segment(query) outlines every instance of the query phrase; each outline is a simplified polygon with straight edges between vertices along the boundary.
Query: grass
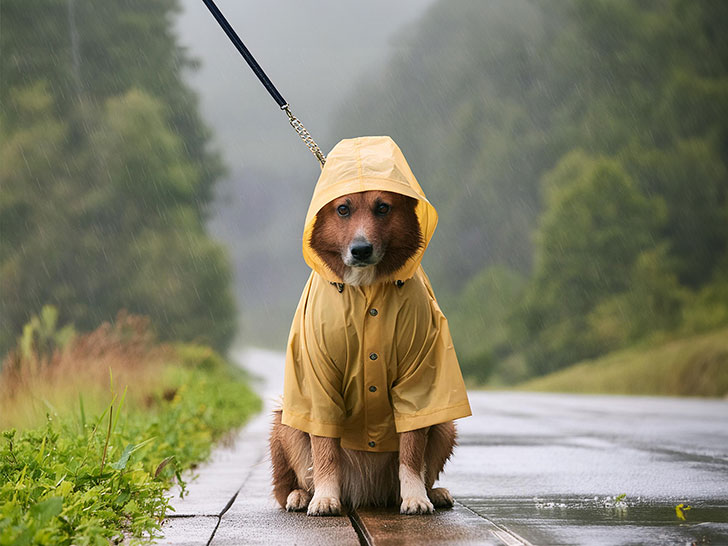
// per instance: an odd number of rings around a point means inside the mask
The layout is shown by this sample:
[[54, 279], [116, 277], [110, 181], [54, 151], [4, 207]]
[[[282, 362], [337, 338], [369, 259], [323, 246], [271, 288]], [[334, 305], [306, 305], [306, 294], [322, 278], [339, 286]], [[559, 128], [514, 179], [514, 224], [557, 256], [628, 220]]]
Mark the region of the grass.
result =
[[259, 400], [247, 386], [243, 373], [228, 364], [209, 348], [191, 345], [166, 346], [155, 343], [143, 319], [123, 315], [112, 325], [105, 325], [90, 334], [75, 336], [66, 346], [45, 354], [36, 350], [19, 355], [17, 351], [5, 360], [0, 377], [0, 405], [3, 409], [0, 444], [0, 545], [49, 544], [72, 545], [117, 543], [121, 541], [147, 542], [157, 534], [169, 507], [169, 487], [181, 478], [181, 472], [195, 466], [209, 455], [213, 443], [231, 429], [238, 426], [259, 408]]
[[713, 332], [670, 341], [657, 346], [619, 351], [594, 360], [586, 361], [548, 375], [521, 383], [516, 388], [520, 390], [535, 391], [620, 394], [725, 397], [728, 393], [728, 327]]

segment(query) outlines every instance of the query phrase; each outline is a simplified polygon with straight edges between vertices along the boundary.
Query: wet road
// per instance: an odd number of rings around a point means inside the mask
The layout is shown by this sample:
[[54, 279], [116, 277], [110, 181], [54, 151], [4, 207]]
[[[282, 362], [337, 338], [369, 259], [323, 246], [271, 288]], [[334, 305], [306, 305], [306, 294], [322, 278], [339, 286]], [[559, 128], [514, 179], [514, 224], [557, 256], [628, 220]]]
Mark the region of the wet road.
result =
[[[474, 416], [458, 421], [460, 443], [439, 484], [449, 488], [460, 504], [528, 544], [676, 544], [707, 543], [728, 545], [728, 401], [661, 397], [605, 396], [473, 391], [469, 395]], [[282, 366], [254, 366], [258, 358], [247, 358], [255, 373], [263, 377], [264, 395], [269, 400], [282, 392]], [[407, 536], [418, 542], [423, 538], [415, 526], [401, 529], [396, 542]], [[684, 514], [686, 521], [679, 519], [674, 508], [681, 503], [692, 507]], [[383, 521], [381, 513], [368, 520], [376, 536], [375, 521]], [[477, 525], [475, 521], [458, 519], [458, 525]]]
[[[645, 397], [589, 396], [478, 391], [469, 393], [474, 416], [459, 421], [460, 443], [439, 484], [449, 488], [457, 502], [452, 510], [439, 510], [432, 516], [399, 516], [397, 509], [361, 509], [336, 518], [310, 518], [302, 513], [285, 513], [272, 501], [266, 443], [270, 409], [282, 391], [283, 355], [269, 351], [251, 350], [236, 355], [236, 360], [257, 377], [256, 386], [268, 408], [241, 431], [232, 446], [218, 448], [209, 462], [200, 468], [200, 478], [190, 484], [190, 496], [172, 501], [176, 512], [164, 525], [165, 537], [160, 543], [173, 545], [310, 544], [438, 545], [443, 544], [547, 544], [625, 545], [630, 544], [728, 544], [728, 401]], [[677, 517], [675, 506], [690, 505], [683, 521]]]
[[[465, 507], [535, 544], [684, 544], [697, 543], [728, 544], [728, 401], [643, 397], [600, 396], [488, 392], [471, 392], [473, 416], [460, 422], [460, 444], [441, 481]], [[681, 503], [691, 506], [680, 521], [674, 508]]]

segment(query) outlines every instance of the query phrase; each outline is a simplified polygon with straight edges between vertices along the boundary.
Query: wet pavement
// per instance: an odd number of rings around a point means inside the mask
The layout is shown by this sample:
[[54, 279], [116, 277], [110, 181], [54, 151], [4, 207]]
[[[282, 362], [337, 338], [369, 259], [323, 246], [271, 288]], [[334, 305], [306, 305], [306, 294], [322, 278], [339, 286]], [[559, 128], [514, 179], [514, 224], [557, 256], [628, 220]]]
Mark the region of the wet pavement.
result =
[[[177, 514], [165, 522], [163, 544], [609, 544], [728, 544], [728, 402], [720, 400], [486, 392], [470, 392], [473, 417], [459, 421], [460, 443], [440, 482], [456, 497], [456, 507], [430, 516], [400, 516], [396, 510], [362, 510], [337, 518], [316, 518], [282, 512], [270, 497], [270, 472], [265, 452], [269, 418], [261, 414], [242, 430], [233, 444], [217, 449], [210, 462], [199, 469], [200, 477], [190, 485], [190, 496], [173, 502]], [[259, 388], [269, 411], [282, 388], [283, 363], [281, 354], [255, 350], [239, 355], [239, 360], [261, 378]], [[675, 506], [690, 506], [679, 519]]]
[[[474, 416], [459, 423], [460, 445], [442, 480], [465, 507], [535, 544], [728, 544], [728, 402], [721, 400], [680, 399], [675, 398], [479, 392], [470, 394]], [[692, 508], [684, 513], [685, 521], [678, 518], [675, 507], [682, 503]]]

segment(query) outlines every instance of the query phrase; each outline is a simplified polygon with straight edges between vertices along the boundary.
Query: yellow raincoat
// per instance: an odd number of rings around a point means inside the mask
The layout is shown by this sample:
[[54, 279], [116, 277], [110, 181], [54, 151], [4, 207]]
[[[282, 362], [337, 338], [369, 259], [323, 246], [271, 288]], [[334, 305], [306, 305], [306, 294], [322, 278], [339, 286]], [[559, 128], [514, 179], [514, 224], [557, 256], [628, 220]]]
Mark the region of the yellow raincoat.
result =
[[[317, 436], [340, 438], [344, 448], [377, 452], [398, 450], [398, 433], [425, 427], [471, 415], [464, 384], [446, 320], [436, 301], [428, 279], [419, 263], [437, 225], [437, 213], [425, 196], [397, 145], [388, 137], [364, 137], [342, 140], [331, 150], [315, 189], [305, 222], [302, 254], [313, 271], [305, 287], [293, 320], [287, 348], [282, 423]], [[416, 211], [425, 243], [420, 251], [388, 279], [370, 286], [344, 286], [341, 292], [335, 283], [343, 282], [319, 257], [309, 245], [316, 214], [328, 203], [345, 194], [369, 190], [391, 191], [417, 199]]]

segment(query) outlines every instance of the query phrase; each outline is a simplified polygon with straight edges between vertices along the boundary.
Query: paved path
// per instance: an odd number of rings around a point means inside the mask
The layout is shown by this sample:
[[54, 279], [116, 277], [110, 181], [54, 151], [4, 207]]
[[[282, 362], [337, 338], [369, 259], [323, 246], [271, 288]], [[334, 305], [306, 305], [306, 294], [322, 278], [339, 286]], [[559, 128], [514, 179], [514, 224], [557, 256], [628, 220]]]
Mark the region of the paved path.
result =
[[[450, 489], [457, 501], [455, 508], [427, 516], [401, 516], [394, 510], [360, 510], [345, 517], [313, 518], [280, 510], [270, 496], [270, 473], [266, 453], [269, 412], [282, 388], [282, 357], [277, 353], [254, 350], [237, 355], [241, 363], [261, 378], [259, 388], [267, 404], [265, 411], [245, 427], [231, 446], [217, 448], [210, 462], [199, 469], [200, 477], [190, 484], [190, 496], [173, 502], [176, 512], [164, 525], [165, 538], [159, 544], [222, 545], [257, 544], [540, 544], [728, 544], [728, 402], [715, 400], [481, 392], [470, 393], [474, 416], [460, 422], [460, 444], [440, 483]], [[691, 505], [684, 522], [677, 518], [675, 506], [681, 503]]]

